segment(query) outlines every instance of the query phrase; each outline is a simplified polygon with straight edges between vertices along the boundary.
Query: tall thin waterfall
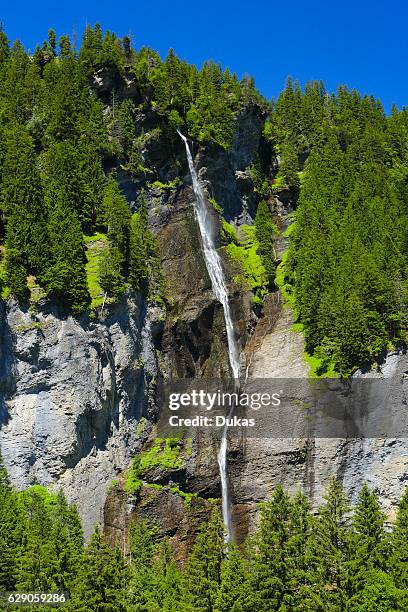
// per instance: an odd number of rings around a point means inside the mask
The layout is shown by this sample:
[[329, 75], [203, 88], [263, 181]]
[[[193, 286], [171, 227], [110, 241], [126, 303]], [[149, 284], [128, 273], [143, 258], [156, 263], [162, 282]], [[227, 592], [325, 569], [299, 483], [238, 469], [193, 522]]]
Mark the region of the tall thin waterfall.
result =
[[[234, 379], [239, 380], [239, 353], [235, 338], [225, 279], [220, 258], [216, 250], [212, 234], [210, 221], [203, 191], [197, 176], [187, 139], [178, 131], [185, 144], [188, 163], [193, 185], [195, 197], [195, 210], [198, 221], [202, 242], [204, 258], [215, 296], [222, 305], [224, 313], [227, 335], [229, 360]], [[229, 503], [227, 469], [227, 425], [223, 431], [220, 447], [217, 458], [220, 472], [222, 495], [222, 509], [223, 519], [226, 529], [226, 540], [230, 542], [232, 535], [230, 508]]]

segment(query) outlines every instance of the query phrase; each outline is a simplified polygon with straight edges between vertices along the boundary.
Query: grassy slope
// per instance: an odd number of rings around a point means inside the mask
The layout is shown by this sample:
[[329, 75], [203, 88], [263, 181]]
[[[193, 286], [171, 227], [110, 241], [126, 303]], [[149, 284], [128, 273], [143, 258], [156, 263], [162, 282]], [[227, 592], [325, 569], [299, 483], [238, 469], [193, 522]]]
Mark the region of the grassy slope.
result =
[[91, 236], [84, 236], [84, 240], [86, 247], [86, 256], [87, 260], [86, 269], [88, 287], [92, 302], [91, 303], [91, 308], [95, 308], [99, 306], [103, 303], [103, 291], [99, 283], [98, 264], [100, 255], [106, 244], [107, 239], [105, 234], [99, 233]]

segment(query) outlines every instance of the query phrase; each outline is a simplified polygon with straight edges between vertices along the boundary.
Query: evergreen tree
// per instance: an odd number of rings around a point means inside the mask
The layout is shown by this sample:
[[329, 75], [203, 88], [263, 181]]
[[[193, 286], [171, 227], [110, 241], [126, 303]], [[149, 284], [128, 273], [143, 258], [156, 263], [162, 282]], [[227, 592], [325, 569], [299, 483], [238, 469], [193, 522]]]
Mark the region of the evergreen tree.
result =
[[113, 175], [111, 175], [103, 193], [103, 208], [105, 217], [105, 221], [108, 231], [108, 237], [111, 244], [118, 249], [123, 259], [123, 266], [125, 267], [129, 259], [129, 232], [131, 217], [131, 212], [129, 206], [118, 185]]
[[64, 304], [68, 305], [74, 314], [79, 314], [85, 310], [90, 302], [85, 269], [85, 258], [81, 226], [76, 213], [63, 195], [59, 195], [53, 209], [49, 214], [48, 232], [50, 237], [50, 245], [51, 255], [49, 265], [43, 277], [43, 281], [48, 294]]
[[221, 572], [221, 583], [214, 606], [214, 612], [245, 612], [250, 610], [247, 606], [247, 601], [249, 594], [249, 578], [245, 562], [241, 554], [236, 546], [232, 545], [228, 548], [226, 558], [222, 561]]
[[334, 478], [328, 487], [325, 497], [325, 504], [320, 508], [317, 522], [316, 545], [316, 551], [320, 559], [322, 578], [327, 587], [327, 605], [334, 609], [344, 609], [347, 599], [349, 590], [348, 563], [351, 554], [350, 525], [349, 517], [350, 507], [348, 500], [339, 482]]
[[280, 167], [280, 171], [286, 183], [289, 188], [298, 188], [300, 183], [298, 173], [299, 166], [298, 157], [296, 150], [294, 146], [291, 141], [287, 140], [282, 146], [281, 160]]
[[162, 284], [161, 263], [159, 259], [157, 241], [150, 229], [149, 224], [146, 199], [143, 191], [139, 196], [138, 201], [138, 211], [132, 217], [130, 231], [130, 255], [129, 280], [133, 288], [148, 293], [151, 299], [156, 299], [160, 297], [162, 290]]
[[395, 523], [393, 527], [390, 539], [391, 549], [390, 559], [388, 565], [392, 573], [396, 586], [406, 590], [408, 587], [408, 502], [408, 487], [402, 496], [400, 501]]
[[39, 486], [35, 486], [23, 493], [20, 499], [25, 517], [26, 523], [24, 529], [21, 554], [19, 556], [16, 572], [16, 590], [44, 592], [55, 590], [56, 585], [53, 577], [52, 567], [53, 551], [50, 536], [52, 523], [46, 490]]
[[368, 571], [379, 569], [383, 569], [384, 563], [384, 555], [386, 547], [384, 525], [384, 515], [380, 508], [375, 491], [370, 491], [366, 483], [362, 488], [354, 511], [352, 524], [353, 528], [352, 535], [352, 555], [350, 561], [350, 576], [355, 590], [359, 590], [364, 582]]
[[125, 279], [122, 272], [123, 268], [123, 257], [117, 247], [108, 244], [103, 250], [99, 259], [98, 266], [99, 282], [104, 292], [115, 299], [119, 299], [125, 289]]
[[384, 572], [380, 570], [371, 570], [366, 577], [363, 588], [355, 595], [350, 599], [347, 605], [347, 611], [354, 612], [402, 612], [406, 610], [408, 605], [408, 595], [406, 590], [398, 589], [393, 582], [392, 578]]
[[5, 213], [7, 221], [6, 250], [6, 269], [8, 277], [8, 283], [13, 294], [20, 299], [25, 299], [28, 295], [25, 278], [29, 274], [41, 276], [45, 268], [47, 257], [46, 221], [44, 211], [43, 192], [37, 167], [33, 141], [23, 128], [15, 128], [8, 135], [6, 152], [3, 165], [3, 178], [0, 194], [0, 207]]
[[266, 201], [262, 200], [258, 206], [255, 218], [255, 234], [259, 244], [258, 250], [269, 279], [269, 285], [271, 288], [275, 274], [275, 269], [272, 239], [273, 241], [274, 226], [270, 210]]
[[18, 522], [22, 520], [17, 501], [17, 497], [11, 486], [1, 455], [0, 456], [0, 587], [2, 591], [14, 590], [15, 586], [16, 565], [18, 554], [18, 539], [17, 535], [18, 529]]
[[7, 285], [9, 286], [11, 294], [15, 296], [19, 300], [23, 302], [27, 301], [29, 297], [29, 290], [27, 284], [27, 269], [25, 265], [24, 257], [20, 251], [9, 246], [8, 246], [5, 259], [5, 265]]
[[282, 603], [289, 571], [287, 549], [290, 536], [290, 522], [292, 506], [289, 497], [279, 485], [273, 493], [271, 501], [265, 504], [261, 509], [261, 521], [258, 535], [257, 550], [253, 557], [250, 579], [251, 591], [249, 603], [251, 609], [256, 609], [262, 611], [278, 610]]
[[223, 532], [223, 525], [218, 510], [214, 509], [210, 520], [202, 526], [191, 554], [188, 560], [185, 576], [183, 604], [183, 609], [198, 612], [211, 612], [214, 608], [221, 582], [221, 565], [224, 551]]
[[76, 612], [98, 612], [105, 611], [120, 612], [125, 611], [124, 600], [124, 589], [126, 572], [123, 559], [119, 549], [112, 549], [105, 543], [100, 529], [97, 527], [84, 553], [77, 577], [71, 592], [70, 608]]

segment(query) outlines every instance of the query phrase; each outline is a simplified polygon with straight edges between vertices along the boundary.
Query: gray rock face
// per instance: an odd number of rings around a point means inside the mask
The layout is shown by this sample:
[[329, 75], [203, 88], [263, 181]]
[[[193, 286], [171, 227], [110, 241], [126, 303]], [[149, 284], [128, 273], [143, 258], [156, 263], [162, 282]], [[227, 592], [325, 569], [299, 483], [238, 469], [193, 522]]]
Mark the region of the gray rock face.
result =
[[149, 382], [156, 373], [157, 368], [150, 326], [153, 315], [137, 295], [127, 295], [120, 304], [109, 313], [105, 320], [93, 323], [87, 320], [77, 321], [70, 317], [63, 320], [52, 314], [33, 314], [21, 311], [14, 301], [2, 306], [0, 370], [1, 377], [0, 402], [2, 418], [0, 436], [1, 449], [6, 467], [14, 484], [21, 490], [36, 481], [53, 489], [63, 486], [69, 500], [77, 503], [84, 522], [85, 533], [89, 533], [94, 523], [100, 519], [108, 485], [117, 472], [125, 468], [138, 446], [136, 426], [142, 414], [146, 413]]
[[[102, 521], [106, 493], [113, 478], [126, 469], [143, 442], [136, 427], [141, 416], [146, 415], [149, 429], [155, 415], [153, 384], [157, 374], [185, 376], [222, 375], [228, 371], [228, 357], [222, 308], [214, 299], [203, 260], [193, 212], [193, 196], [187, 179], [174, 188], [146, 188], [151, 225], [158, 238], [169, 305], [167, 315], [148, 308], [138, 296], [129, 293], [121, 304], [111, 309], [104, 320], [61, 318], [55, 313], [31, 313], [23, 310], [14, 302], [0, 303], [0, 445], [4, 461], [14, 485], [21, 490], [35, 482], [57, 489], [63, 487], [69, 501], [77, 503], [87, 535], [97, 521]], [[197, 164], [215, 191], [209, 190], [238, 216], [250, 201], [252, 208], [256, 200], [250, 176], [239, 181], [235, 171], [244, 169], [253, 161], [259, 147], [264, 119], [260, 108], [255, 106], [246, 111], [237, 121], [232, 150], [228, 152], [217, 150], [215, 154], [200, 147]], [[183, 145], [178, 136], [162, 134], [156, 138], [146, 138], [142, 155], [150, 170], [149, 180], [172, 181], [187, 164]], [[115, 83], [118, 77], [114, 72], [101, 70], [95, 76], [92, 86], [103, 99], [114, 85], [120, 99], [132, 96], [136, 104], [138, 94], [130, 77]], [[118, 182], [133, 209], [143, 183], [133, 179], [124, 169], [118, 169]], [[137, 118], [138, 135], [160, 128], [160, 117], [153, 111]], [[246, 316], [241, 307], [239, 292], [233, 289], [235, 317], [240, 335], [244, 337]], [[218, 488], [216, 458], [205, 454], [201, 466], [207, 462], [213, 466], [207, 489]], [[191, 489], [201, 489], [195, 481], [191, 473]], [[202, 468], [196, 479], [202, 479]]]
[[[350, 498], [354, 502], [364, 482], [377, 491], [382, 506], [389, 520], [393, 520], [400, 497], [408, 483], [408, 439], [397, 439], [369, 438], [360, 440], [331, 438], [296, 439], [265, 438], [261, 439], [247, 438], [244, 445], [234, 442], [230, 449], [230, 469], [232, 494], [234, 502], [234, 515], [238, 539], [242, 539], [255, 528], [259, 517], [257, 503], [269, 500], [275, 486], [281, 484], [292, 493], [301, 490], [307, 495], [315, 508], [324, 501], [324, 494], [332, 476], [340, 480]], [[291, 330], [293, 319], [290, 309], [284, 308], [271, 332], [265, 335], [253, 355], [250, 373], [254, 378], [303, 379], [308, 376], [308, 368], [303, 359], [304, 343], [302, 334]], [[390, 353], [381, 366], [370, 372], [356, 374], [360, 376], [393, 379], [393, 388], [399, 392], [393, 397], [391, 408], [397, 402], [399, 407], [407, 403], [408, 389], [406, 378], [408, 367], [408, 358], [406, 354]]]

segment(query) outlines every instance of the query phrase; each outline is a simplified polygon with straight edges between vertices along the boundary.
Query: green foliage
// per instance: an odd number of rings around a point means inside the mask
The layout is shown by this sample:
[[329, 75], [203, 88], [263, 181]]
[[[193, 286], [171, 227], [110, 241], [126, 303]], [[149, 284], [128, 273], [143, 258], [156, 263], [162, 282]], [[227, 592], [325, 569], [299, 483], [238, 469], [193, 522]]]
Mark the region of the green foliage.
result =
[[143, 452], [140, 456], [140, 461], [139, 466], [141, 473], [151, 468], [158, 467], [165, 469], [177, 469], [182, 467], [183, 463], [182, 459], [180, 456], [182, 440], [178, 438], [156, 438], [149, 450]]
[[159, 467], [163, 469], [178, 469], [182, 467], [183, 461], [180, 455], [181, 452], [182, 440], [177, 438], [156, 438], [149, 449], [134, 457], [131, 467], [127, 473], [124, 489], [128, 494], [136, 494], [140, 489], [142, 485], [142, 478], [145, 472], [153, 468]]
[[114, 300], [118, 300], [123, 295], [125, 288], [125, 278], [122, 272], [123, 268], [123, 256], [117, 247], [113, 245], [109, 245], [102, 249], [98, 262], [98, 276], [99, 284], [105, 294], [111, 296]]
[[85, 310], [90, 303], [85, 266], [85, 257], [81, 224], [76, 213], [72, 208], [70, 203], [62, 193], [49, 214], [48, 231], [50, 238], [51, 255], [47, 269], [42, 279], [48, 294], [55, 299], [67, 303], [74, 314], [79, 314]]
[[224, 246], [232, 243], [239, 246], [239, 241], [236, 228], [232, 225], [223, 219], [221, 224], [220, 235], [221, 242]]
[[156, 181], [152, 183], [149, 183], [149, 186], [154, 189], [159, 189], [163, 190], [168, 189], [170, 190], [173, 189], [182, 183], [181, 179], [177, 176], [174, 180], [170, 181], [167, 183], [163, 183], [159, 181]]
[[298, 156], [295, 148], [292, 142], [288, 140], [282, 145], [281, 152], [280, 173], [286, 185], [290, 188], [299, 187], [300, 183], [298, 173], [299, 167]]
[[99, 277], [100, 273], [99, 269], [101, 256], [106, 248], [106, 244], [107, 240], [106, 235], [102, 233], [98, 233], [91, 236], [84, 236], [84, 240], [86, 248], [86, 257], [87, 261], [86, 268], [87, 283], [88, 289], [91, 299], [91, 308], [95, 308], [99, 306], [103, 303], [103, 297], [104, 291], [100, 283]]
[[112, 549], [105, 542], [99, 528], [97, 527], [86, 549], [74, 584], [71, 591], [71, 598], [70, 607], [78, 612], [87, 612], [91, 610], [114, 610], [118, 612], [125, 612], [124, 595], [122, 588], [126, 574], [124, 561], [119, 549]]
[[310, 85], [303, 93], [298, 86], [290, 82], [276, 105], [273, 120], [282, 151], [281, 173], [293, 176], [286, 181], [295, 187], [300, 154], [308, 157], [302, 172], [302, 183], [285, 271], [287, 292], [293, 298], [298, 321], [304, 325], [307, 352], [321, 362], [321, 373], [335, 369], [341, 376], [347, 376], [361, 364], [373, 362], [389, 345], [405, 341], [406, 305], [405, 279], [407, 267], [406, 212], [407, 191], [400, 171], [407, 161], [406, 152], [393, 151], [395, 120], [386, 121], [379, 103], [340, 87], [337, 96], [328, 97], [320, 84]]
[[162, 284], [161, 263], [159, 258], [157, 241], [149, 226], [147, 204], [144, 192], [139, 195], [138, 204], [138, 211], [132, 217], [130, 229], [130, 254], [129, 277], [130, 284], [136, 289], [144, 292], [153, 301], [161, 300], [162, 288]]
[[140, 462], [139, 457], [135, 457], [129, 470], [128, 470], [124, 484], [124, 491], [128, 494], [137, 494], [142, 486], [142, 482], [140, 478], [140, 471], [139, 466]]
[[175, 486], [170, 489], [173, 493], [174, 493], [180, 496], [184, 501], [184, 505], [186, 509], [189, 509], [191, 505], [192, 499], [197, 496], [197, 493], [188, 493], [182, 490], [181, 490], [179, 486]]
[[117, 182], [113, 176], [110, 176], [109, 180], [104, 190], [102, 203], [105, 223], [107, 227], [107, 232], [108, 238], [112, 246], [117, 248], [123, 259], [123, 263], [127, 261], [129, 256], [129, 234], [131, 215], [130, 207], [121, 192]]
[[[67, 503], [62, 492], [52, 494], [38, 484], [18, 494], [12, 487], [0, 457], [0, 586], [3, 590], [46, 591], [70, 591], [71, 598], [66, 608], [75, 612], [93, 610], [164, 612], [188, 611], [223, 612], [281, 612], [288, 610], [319, 612], [347, 610], [351, 612], [373, 611], [396, 612], [407, 610], [406, 567], [406, 494], [402, 497], [397, 518], [387, 533], [384, 528], [384, 518], [374, 492], [363, 486], [356, 507], [351, 507], [339, 483], [333, 479], [327, 491], [324, 504], [313, 514], [305, 495], [298, 493], [291, 497], [279, 486], [275, 489], [270, 502], [262, 504], [260, 525], [256, 533], [240, 548], [224, 542], [224, 528], [217, 505], [202, 523], [183, 568], [176, 565], [172, 548], [157, 524], [145, 519], [132, 520], [128, 530], [126, 552], [109, 546], [98, 526], [85, 548], [77, 509]], [[178, 467], [181, 440], [158, 440], [134, 465], [136, 475], [143, 469], [160, 465]], [[169, 489], [185, 499], [187, 510], [193, 495], [174, 486]], [[119, 485], [115, 482], [115, 496]], [[160, 492], [167, 488], [159, 485]]]
[[223, 526], [218, 509], [214, 509], [210, 520], [203, 524], [189, 559], [184, 579], [183, 597], [184, 609], [188, 611], [209, 611], [213, 610], [216, 602], [221, 581], [221, 570], [224, 551]]
[[[244, 225], [240, 227], [241, 238], [238, 244], [231, 242], [224, 248], [232, 263], [236, 266], [239, 273], [235, 275], [234, 280], [242, 285], [245, 289], [250, 290], [254, 293], [254, 301], [258, 303], [262, 303], [264, 297], [267, 293], [270, 279], [263, 263], [259, 250], [259, 243], [256, 236], [256, 227]], [[224, 223], [223, 228], [224, 235], [230, 236], [235, 238], [235, 234], [233, 228], [225, 231], [226, 223]]]
[[258, 206], [254, 224], [255, 228], [255, 234], [258, 244], [258, 253], [260, 256], [268, 278], [268, 285], [271, 289], [275, 274], [275, 268], [273, 248], [273, 236], [276, 228], [272, 220], [272, 216], [268, 204], [263, 199]]
[[392, 532], [391, 539], [390, 565], [395, 582], [398, 587], [407, 590], [408, 582], [408, 570], [406, 560], [408, 557], [408, 489], [407, 487], [400, 501], [399, 507], [394, 527]]

